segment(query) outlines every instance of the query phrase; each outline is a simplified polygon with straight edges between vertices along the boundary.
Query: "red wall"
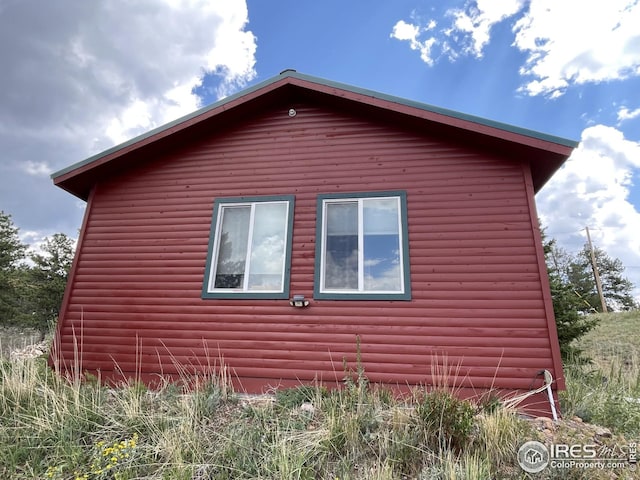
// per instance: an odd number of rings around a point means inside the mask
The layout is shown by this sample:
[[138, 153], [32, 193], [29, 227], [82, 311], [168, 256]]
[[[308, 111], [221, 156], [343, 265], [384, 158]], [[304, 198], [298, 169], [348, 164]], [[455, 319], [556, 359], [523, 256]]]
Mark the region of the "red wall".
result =
[[[62, 362], [73, 362], [74, 349], [81, 350], [82, 368], [109, 374], [116, 363], [123, 372], [175, 373], [175, 363], [201, 365], [224, 361], [243, 387], [251, 390], [317, 378], [340, 381], [343, 377], [343, 357], [355, 368], [356, 336], [361, 338], [362, 360], [369, 380], [405, 384], [431, 383], [432, 365], [445, 362], [456, 371], [458, 385], [474, 388], [528, 389], [539, 370], [548, 369], [556, 376], [548, 327], [548, 310], [538, 261], [541, 257], [528, 164], [514, 159], [504, 159], [463, 146], [464, 139], [438, 139], [310, 105], [296, 105], [297, 116], [288, 117], [289, 104], [254, 117], [235, 129], [211, 135], [184, 148], [154, 159], [136, 159], [142, 165], [98, 184], [89, 201], [78, 254], [62, 312], [58, 337]], [[293, 309], [286, 300], [204, 300], [200, 299], [214, 198], [218, 197], [295, 194], [291, 293], [313, 297], [316, 195], [320, 193], [401, 190], [407, 191], [412, 293], [412, 301], [313, 301], [307, 309]]]

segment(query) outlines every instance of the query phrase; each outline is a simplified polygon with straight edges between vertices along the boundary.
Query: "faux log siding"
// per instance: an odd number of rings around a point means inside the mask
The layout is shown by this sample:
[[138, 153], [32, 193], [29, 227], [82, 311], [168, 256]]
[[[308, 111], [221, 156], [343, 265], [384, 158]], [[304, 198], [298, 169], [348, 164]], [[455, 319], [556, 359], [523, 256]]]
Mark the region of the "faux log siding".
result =
[[[236, 129], [219, 134], [99, 184], [90, 203], [82, 244], [61, 326], [61, 352], [68, 363], [74, 356], [73, 332], [81, 346], [84, 368], [109, 373], [116, 363], [123, 372], [176, 373], [176, 364], [207, 365], [221, 358], [239, 378], [264, 378], [264, 386], [286, 380], [341, 379], [343, 357], [353, 366], [356, 359], [356, 336], [360, 336], [362, 359], [370, 380], [404, 384], [431, 382], [432, 365], [446, 363], [456, 370], [461, 385], [472, 387], [528, 388], [539, 369], [553, 369], [528, 201], [524, 186], [523, 164], [491, 157], [455, 144], [312, 106], [297, 106], [298, 116], [287, 116], [288, 104], [279, 109], [259, 116]], [[412, 301], [313, 301], [308, 309], [292, 309], [285, 300], [204, 300], [200, 299], [214, 198], [219, 197], [292, 194], [296, 195], [290, 292], [313, 297], [316, 195], [320, 193], [395, 190], [407, 191], [411, 269]]]

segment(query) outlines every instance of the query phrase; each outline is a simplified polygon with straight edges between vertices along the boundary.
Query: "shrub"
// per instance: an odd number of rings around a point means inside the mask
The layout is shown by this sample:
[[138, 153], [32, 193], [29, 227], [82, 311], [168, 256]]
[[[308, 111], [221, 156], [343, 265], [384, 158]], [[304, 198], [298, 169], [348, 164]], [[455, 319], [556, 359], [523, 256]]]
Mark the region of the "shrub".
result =
[[423, 428], [427, 442], [435, 448], [460, 450], [470, 442], [475, 412], [474, 406], [468, 401], [459, 399], [452, 393], [442, 390], [435, 390], [428, 394], [424, 398], [416, 407], [416, 413], [418, 420]]

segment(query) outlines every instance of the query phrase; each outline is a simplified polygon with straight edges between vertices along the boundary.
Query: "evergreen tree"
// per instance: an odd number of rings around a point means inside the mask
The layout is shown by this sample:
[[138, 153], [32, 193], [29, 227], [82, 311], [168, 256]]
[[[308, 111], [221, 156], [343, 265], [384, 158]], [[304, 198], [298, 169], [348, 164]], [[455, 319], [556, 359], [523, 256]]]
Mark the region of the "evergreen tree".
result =
[[18, 234], [19, 230], [13, 223], [10, 215], [0, 212], [0, 324], [37, 328], [44, 336], [58, 315], [74, 253], [74, 241], [60, 233], [45, 239], [41, 253], [33, 253], [29, 255], [32, 264], [25, 263], [27, 247], [21, 243]]
[[18, 271], [20, 267], [20, 263], [25, 257], [26, 246], [21, 243], [18, 234], [19, 230], [13, 223], [11, 216], [0, 210], [0, 324], [9, 324], [14, 323], [20, 304], [19, 299], [21, 295], [19, 291], [20, 283], [18, 280]]
[[[619, 259], [610, 257], [604, 250], [596, 247], [594, 253], [607, 309], [612, 311], [631, 310], [639, 307], [633, 297], [632, 292], [634, 287], [631, 281], [624, 277], [624, 266]], [[568, 280], [583, 300], [581, 312], [602, 311], [601, 301], [598, 294], [591, 262], [591, 257], [589, 246], [585, 245], [581, 251], [575, 256], [569, 267], [568, 274]]]
[[29, 276], [32, 288], [30, 298], [33, 311], [33, 326], [38, 329], [44, 334], [57, 319], [65, 290], [68, 274], [72, 264], [74, 253], [74, 241], [62, 233], [58, 233], [46, 239], [41, 249], [43, 253], [35, 253], [30, 255], [33, 265], [30, 270]]
[[598, 322], [593, 316], [588, 316], [580, 313], [584, 308], [584, 301], [568, 280], [568, 276], [572, 263], [571, 256], [565, 251], [557, 247], [554, 239], [547, 241], [542, 231], [543, 242], [554, 311], [561, 354], [564, 361], [584, 361], [581, 350], [575, 346], [574, 341], [581, 337], [596, 326]]

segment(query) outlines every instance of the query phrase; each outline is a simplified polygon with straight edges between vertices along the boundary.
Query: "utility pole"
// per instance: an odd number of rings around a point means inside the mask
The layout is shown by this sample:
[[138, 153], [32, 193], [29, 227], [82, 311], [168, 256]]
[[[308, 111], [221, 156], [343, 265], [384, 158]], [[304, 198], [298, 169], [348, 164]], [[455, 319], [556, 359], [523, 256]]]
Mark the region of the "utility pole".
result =
[[607, 313], [607, 309], [605, 299], [603, 293], [602, 286], [597, 265], [594, 251], [592, 243], [588, 226], [585, 228], [590, 252], [591, 262], [593, 272], [595, 280], [597, 290], [600, 300], [602, 308], [602, 313]]

